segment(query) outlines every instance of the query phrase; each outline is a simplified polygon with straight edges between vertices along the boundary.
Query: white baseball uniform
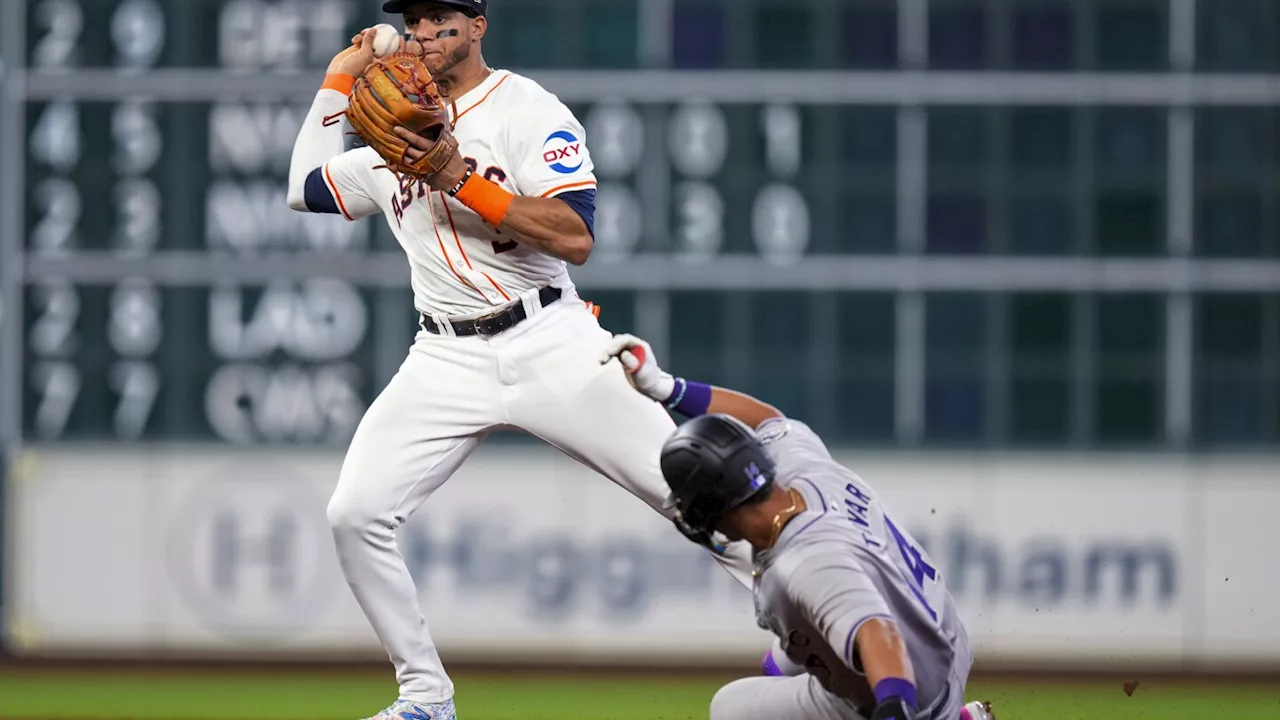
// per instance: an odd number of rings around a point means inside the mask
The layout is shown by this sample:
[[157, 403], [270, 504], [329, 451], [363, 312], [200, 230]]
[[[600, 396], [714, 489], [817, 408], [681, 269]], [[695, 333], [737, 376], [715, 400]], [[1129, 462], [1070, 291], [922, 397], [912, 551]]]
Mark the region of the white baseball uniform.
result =
[[[395, 529], [452, 474], [492, 429], [518, 429], [531, 433], [616, 482], [660, 512], [667, 489], [659, 468], [660, 448], [675, 426], [665, 409], [631, 389], [619, 364], [599, 365], [598, 356], [611, 336], [577, 296], [563, 261], [516, 242], [450, 196], [381, 168], [382, 160], [370, 147], [344, 151], [342, 124], [324, 125], [323, 119], [345, 110], [347, 97], [337, 90], [321, 89], [295, 145], [290, 177], [290, 207], [307, 211], [306, 186], [322, 179], [338, 211], [351, 221], [382, 212], [408, 258], [416, 306], [424, 323], [401, 367], [365, 414], [349, 447], [328, 511], [340, 564], [357, 599], [395, 665], [402, 698], [429, 703], [450, 699], [454, 689], [431, 640], [412, 579], [394, 541]], [[518, 196], [548, 197], [596, 187], [584, 130], [566, 106], [532, 80], [500, 69], [453, 103], [451, 111], [459, 151], [478, 172]], [[528, 317], [495, 336], [457, 335], [450, 323], [491, 313], [521, 302]], [[750, 557], [740, 544], [724, 564], [749, 589]], [[538, 297], [548, 287], [560, 289], [560, 299], [544, 304]]]

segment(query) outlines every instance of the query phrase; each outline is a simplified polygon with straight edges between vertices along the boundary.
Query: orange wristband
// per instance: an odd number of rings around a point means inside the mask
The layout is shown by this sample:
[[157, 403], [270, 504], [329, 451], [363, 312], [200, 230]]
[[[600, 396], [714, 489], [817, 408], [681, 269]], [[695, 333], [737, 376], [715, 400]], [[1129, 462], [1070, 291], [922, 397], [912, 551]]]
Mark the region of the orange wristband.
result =
[[331, 89], [336, 90], [346, 95], [350, 95], [353, 89], [355, 82], [355, 77], [351, 75], [340, 73], [330, 73], [326, 75], [321, 89]]
[[474, 173], [469, 167], [459, 188], [451, 194], [463, 204], [477, 213], [488, 223], [496, 228], [501, 224], [515, 198], [513, 194], [508, 192], [495, 183]]

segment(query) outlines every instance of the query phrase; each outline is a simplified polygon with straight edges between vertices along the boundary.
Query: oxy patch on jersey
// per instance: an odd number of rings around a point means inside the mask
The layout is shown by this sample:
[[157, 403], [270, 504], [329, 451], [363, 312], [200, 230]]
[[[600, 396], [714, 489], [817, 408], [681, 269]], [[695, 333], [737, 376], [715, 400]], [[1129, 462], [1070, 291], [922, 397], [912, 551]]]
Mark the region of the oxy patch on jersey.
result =
[[570, 174], [580, 169], [584, 163], [582, 141], [572, 132], [565, 130], [560, 130], [553, 133], [544, 141], [543, 150], [543, 159], [549, 168], [561, 174]]

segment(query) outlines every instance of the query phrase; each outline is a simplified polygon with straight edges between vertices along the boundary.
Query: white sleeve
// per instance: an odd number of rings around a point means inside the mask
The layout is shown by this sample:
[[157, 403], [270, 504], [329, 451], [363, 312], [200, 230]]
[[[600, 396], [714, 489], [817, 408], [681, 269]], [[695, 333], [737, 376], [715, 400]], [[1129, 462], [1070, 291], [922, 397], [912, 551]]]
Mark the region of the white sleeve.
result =
[[539, 100], [532, 108], [533, 121], [515, 121], [508, 125], [508, 157], [515, 167], [514, 184], [519, 195], [531, 197], [552, 197], [564, 192], [596, 188], [593, 163], [587, 148], [585, 132], [582, 126], [566, 106], [553, 97]]
[[308, 177], [317, 171], [338, 209], [347, 219], [354, 220], [380, 212], [380, 208], [370, 195], [372, 185], [368, 177], [371, 170], [356, 151], [345, 152], [344, 125], [341, 119], [325, 124], [325, 118], [333, 118], [346, 109], [348, 97], [340, 91], [326, 88], [319, 91], [299, 132], [292, 152], [288, 186], [288, 205], [297, 211], [308, 211], [307, 194]]
[[320, 171], [325, 185], [331, 194], [341, 214], [349, 220], [355, 220], [381, 213], [382, 209], [372, 194], [376, 186], [372, 178], [374, 172], [387, 172], [383, 170], [375, 171], [367, 153], [357, 149], [345, 152], [329, 160], [321, 166]]

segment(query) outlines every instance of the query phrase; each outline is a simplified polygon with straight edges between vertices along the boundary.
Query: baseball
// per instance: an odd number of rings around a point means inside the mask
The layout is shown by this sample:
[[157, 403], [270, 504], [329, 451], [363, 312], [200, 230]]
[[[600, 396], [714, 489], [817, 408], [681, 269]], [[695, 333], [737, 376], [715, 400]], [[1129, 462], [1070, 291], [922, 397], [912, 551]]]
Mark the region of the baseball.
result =
[[371, 31], [375, 33], [372, 45], [374, 57], [381, 58], [396, 53], [401, 49], [402, 39], [401, 33], [392, 25], [383, 23], [375, 26]]

